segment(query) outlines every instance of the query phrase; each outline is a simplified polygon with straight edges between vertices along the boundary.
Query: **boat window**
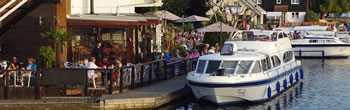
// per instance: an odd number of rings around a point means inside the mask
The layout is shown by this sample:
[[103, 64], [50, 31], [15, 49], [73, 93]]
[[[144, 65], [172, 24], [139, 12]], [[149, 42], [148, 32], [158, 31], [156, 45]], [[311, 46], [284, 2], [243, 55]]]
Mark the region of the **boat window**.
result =
[[319, 41], [317, 40], [309, 40], [309, 43], [317, 43]]
[[272, 56], [271, 59], [274, 67], [276, 67], [280, 65], [281, 63], [280, 59], [275, 55], [276, 56]]
[[291, 61], [293, 58], [293, 54], [295, 54], [291, 51], [286, 51], [283, 56], [283, 59], [284, 63]]
[[240, 61], [239, 64], [238, 69], [236, 74], [248, 74], [250, 68], [253, 62], [254, 61]]
[[207, 61], [205, 60], [199, 60], [197, 66], [198, 64], [197, 68], [197, 71], [195, 72], [199, 73], [203, 73], [204, 71], [205, 66]]
[[285, 38], [289, 38], [287, 34], [285, 33], [283, 33], [284, 37]]
[[269, 57], [266, 57], [267, 65], [268, 69], [271, 69], [272, 68], [271, 64], [271, 60], [270, 62]]
[[251, 73], [253, 74], [256, 73], [260, 73], [261, 72], [261, 68], [260, 61], [256, 61]]
[[268, 62], [264, 59], [262, 59], [261, 62], [262, 67], [264, 71], [267, 70], [268, 70], [267, 63]]
[[210, 73], [208, 74], [212, 73], [217, 72], [218, 69], [220, 65], [221, 61], [209, 61], [209, 64], [208, 62], [206, 73]]
[[335, 41], [333, 40], [326, 40], [327, 43], [335, 43]]
[[283, 34], [281, 33], [279, 33], [278, 38], [281, 39], [283, 38]]
[[233, 46], [235, 45], [231, 44], [224, 44], [220, 52], [221, 55], [232, 55], [233, 53]]
[[238, 61], [224, 61], [222, 65], [225, 69], [225, 74], [234, 74], [238, 64]]

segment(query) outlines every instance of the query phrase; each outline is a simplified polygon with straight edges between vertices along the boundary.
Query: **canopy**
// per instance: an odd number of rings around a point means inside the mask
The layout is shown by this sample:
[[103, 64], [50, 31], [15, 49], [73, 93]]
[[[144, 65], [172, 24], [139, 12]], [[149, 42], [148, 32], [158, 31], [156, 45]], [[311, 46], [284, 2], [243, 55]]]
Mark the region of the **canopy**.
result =
[[165, 10], [160, 10], [162, 11], [156, 11], [154, 14], [159, 17], [163, 19], [174, 21], [180, 19], [181, 19], [181, 18], [172, 13]]
[[195, 22], [203, 21], [207, 21], [211, 20], [208, 18], [195, 15], [194, 15], [181, 19], [180, 19], [175, 22]]
[[221, 22], [218, 22], [213, 24], [197, 29], [198, 32], [235, 32], [239, 30], [235, 28], [225, 24]]

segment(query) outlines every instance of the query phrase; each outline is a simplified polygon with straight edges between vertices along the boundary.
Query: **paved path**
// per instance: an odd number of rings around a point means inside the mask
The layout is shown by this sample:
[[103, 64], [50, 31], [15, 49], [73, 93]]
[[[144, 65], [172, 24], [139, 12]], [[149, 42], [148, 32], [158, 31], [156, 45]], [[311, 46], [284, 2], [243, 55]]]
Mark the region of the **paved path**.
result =
[[128, 91], [124, 93], [116, 94], [105, 94], [100, 97], [100, 104], [104, 104], [105, 109], [106, 108], [112, 108], [127, 109], [151, 107], [151, 108], [158, 107], [158, 106], [169, 102], [177, 99], [184, 96], [183, 88], [186, 82], [186, 75], [182, 75], [184, 76], [179, 76], [173, 79], [171, 79], [147, 86]]
[[0, 105], [3, 104], [61, 104], [78, 103], [95, 103], [97, 102], [96, 97], [47, 97], [49, 98], [35, 99], [14, 99], [4, 100], [0, 100]]

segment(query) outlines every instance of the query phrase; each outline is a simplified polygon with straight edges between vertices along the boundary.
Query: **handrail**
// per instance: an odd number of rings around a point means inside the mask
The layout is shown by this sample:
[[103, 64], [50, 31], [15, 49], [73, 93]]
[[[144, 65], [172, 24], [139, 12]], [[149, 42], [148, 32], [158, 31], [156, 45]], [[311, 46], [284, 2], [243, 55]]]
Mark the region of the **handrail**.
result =
[[[0, 12], [4, 11], [4, 10], [13, 4], [16, 0], [12, 0], [10, 1], [2, 7], [0, 8]], [[0, 21], [1, 21], [1, 20], [0, 19]]]
[[[22, 0], [21, 2], [16, 5], [16, 6], [11, 9], [6, 13], [2, 16], [0, 17], [0, 21], [2, 21], [3, 20], [16, 10], [20, 7], [25, 3], [28, 1], [26, 0]], [[0, 10], [0, 12], [1, 12], [1, 11]]]

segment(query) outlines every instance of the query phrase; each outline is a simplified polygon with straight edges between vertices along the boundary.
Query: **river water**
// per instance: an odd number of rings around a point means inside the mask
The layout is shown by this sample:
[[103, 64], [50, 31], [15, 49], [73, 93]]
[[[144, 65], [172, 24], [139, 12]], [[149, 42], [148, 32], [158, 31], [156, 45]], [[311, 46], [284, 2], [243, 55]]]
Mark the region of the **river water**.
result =
[[302, 62], [302, 67], [304, 70], [305, 75], [304, 79], [279, 95], [268, 101], [256, 104], [246, 103], [238, 105], [230, 105], [218, 106], [208, 103], [203, 102], [199, 102], [193, 98], [188, 98], [183, 100], [177, 101], [171, 104], [162, 107], [159, 109], [194, 110], [254, 110], [350, 110], [350, 59], [300, 59]]

